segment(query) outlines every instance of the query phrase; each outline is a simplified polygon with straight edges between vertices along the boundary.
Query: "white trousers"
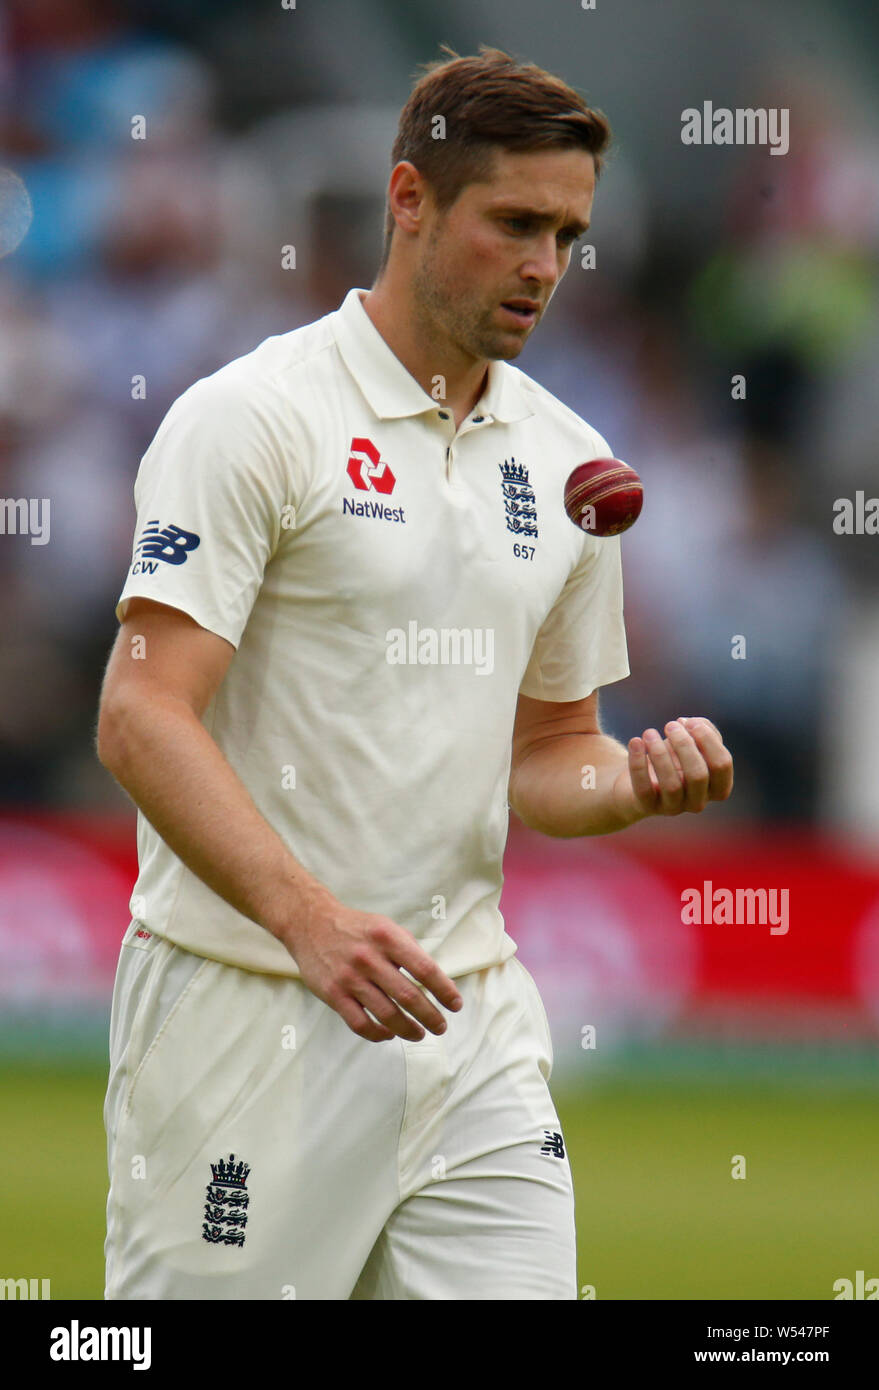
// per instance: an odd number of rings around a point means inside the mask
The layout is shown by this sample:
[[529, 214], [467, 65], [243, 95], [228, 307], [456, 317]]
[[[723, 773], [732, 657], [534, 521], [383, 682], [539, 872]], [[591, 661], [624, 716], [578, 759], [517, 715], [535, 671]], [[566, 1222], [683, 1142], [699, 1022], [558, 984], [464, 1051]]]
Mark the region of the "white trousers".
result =
[[464, 1007], [447, 1018], [445, 1035], [374, 1043], [361, 1039], [299, 980], [254, 973], [196, 956], [130, 923], [121, 949], [112, 1005], [109, 1082], [104, 1110], [110, 1182], [105, 1249], [107, 1299], [311, 1299], [540, 1300], [577, 1298], [573, 1189], [559, 1121], [548, 1087], [553, 1055], [546, 1015], [534, 980], [516, 958], [455, 979]]

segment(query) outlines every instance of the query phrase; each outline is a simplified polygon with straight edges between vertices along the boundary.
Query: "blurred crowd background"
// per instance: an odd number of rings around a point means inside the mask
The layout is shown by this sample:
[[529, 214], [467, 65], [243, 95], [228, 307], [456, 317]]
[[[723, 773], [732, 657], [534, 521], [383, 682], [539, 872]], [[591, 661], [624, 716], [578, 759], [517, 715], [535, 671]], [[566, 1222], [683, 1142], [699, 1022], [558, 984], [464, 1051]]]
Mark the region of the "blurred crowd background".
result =
[[[416, 70], [447, 42], [464, 55], [486, 42], [557, 72], [609, 116], [615, 147], [597, 188], [591, 232], [595, 269], [574, 258], [541, 326], [516, 363], [594, 425], [645, 480], [645, 510], [622, 544], [631, 677], [603, 693], [605, 723], [621, 739], [680, 715], [706, 714], [720, 726], [737, 762], [735, 796], [701, 817], [650, 823], [598, 843], [548, 841], [512, 823], [502, 909], [548, 1007], [559, 1077], [574, 1087], [561, 1111], [583, 1220], [583, 1275], [605, 1297], [830, 1297], [834, 1278], [874, 1269], [876, 1097], [851, 1088], [875, 1083], [879, 1003], [879, 602], [879, 535], [836, 533], [837, 501], [879, 496], [879, 138], [879, 12], [873, 0], [599, 0], [594, 10], [569, 0], [120, 0], [6, 0], [0, 8], [0, 498], [51, 499], [51, 543], [0, 533], [0, 1112], [8, 1161], [0, 1275], [52, 1275], [54, 1296], [100, 1297], [105, 1173], [101, 1126], [110, 991], [136, 870], [133, 807], [94, 755], [100, 679], [117, 630], [114, 608], [131, 558], [137, 464], [172, 401], [194, 381], [262, 342], [336, 309], [351, 286], [370, 287], [380, 258], [391, 143]], [[714, 107], [789, 109], [790, 149], [681, 144], [681, 112], [710, 100]], [[682, 921], [681, 893], [704, 882], [790, 894], [790, 929]], [[745, 1150], [757, 1176], [730, 1199], [727, 1155]], [[760, 1099], [759, 1079], [793, 1087], [786, 1099]], [[728, 1089], [744, 1057], [748, 1091]], [[662, 1068], [678, 1099], [653, 1088]]]
[[[644, 520], [623, 542], [632, 677], [604, 700], [610, 728], [622, 738], [682, 713], [709, 713], [738, 758], [738, 791], [726, 814], [749, 821], [879, 827], [879, 751], [863, 748], [879, 680], [879, 633], [874, 600], [879, 538], [834, 534], [834, 499], [877, 492], [879, 174], [876, 92], [878, 17], [869, 4], [702, 4], [697, 13], [644, 1], [567, 14], [563, 31], [534, 33], [533, 5], [517, 0], [503, 5], [450, 0], [441, 12], [422, 0], [249, 5], [213, 0], [134, 4], [116, 0], [7, 0], [0, 22], [0, 127], [2, 134], [0, 305], [0, 495], [52, 498], [50, 546], [6, 535], [0, 549], [0, 806], [110, 807], [125, 800], [94, 757], [92, 738], [100, 678], [116, 626], [113, 610], [130, 558], [137, 463], [171, 401], [193, 381], [261, 342], [337, 308], [350, 285], [370, 287], [378, 264], [390, 146], [416, 64], [437, 57], [442, 38], [466, 53], [489, 41], [559, 72], [610, 117], [616, 146], [597, 193], [592, 232], [596, 269], [573, 262], [540, 329], [516, 362], [596, 426], [646, 480]], [[790, 108], [790, 151], [781, 158], [760, 147], [682, 146], [679, 113], [710, 98], [715, 105]], [[297, 268], [282, 269], [282, 246], [293, 244]], [[746, 378], [746, 399], [732, 399], [735, 374]]]

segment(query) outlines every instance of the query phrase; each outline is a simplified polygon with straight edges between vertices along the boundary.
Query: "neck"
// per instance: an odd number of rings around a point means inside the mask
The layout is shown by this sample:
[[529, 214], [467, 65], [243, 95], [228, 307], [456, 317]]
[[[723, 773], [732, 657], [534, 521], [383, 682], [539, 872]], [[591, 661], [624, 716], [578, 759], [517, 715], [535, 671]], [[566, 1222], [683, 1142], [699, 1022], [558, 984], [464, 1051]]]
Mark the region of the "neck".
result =
[[473, 408], [485, 389], [488, 366], [486, 359], [474, 359], [438, 332], [433, 324], [425, 321], [406, 286], [394, 283], [386, 272], [361, 300], [368, 316], [396, 356], [425, 391], [453, 415], [457, 427]]

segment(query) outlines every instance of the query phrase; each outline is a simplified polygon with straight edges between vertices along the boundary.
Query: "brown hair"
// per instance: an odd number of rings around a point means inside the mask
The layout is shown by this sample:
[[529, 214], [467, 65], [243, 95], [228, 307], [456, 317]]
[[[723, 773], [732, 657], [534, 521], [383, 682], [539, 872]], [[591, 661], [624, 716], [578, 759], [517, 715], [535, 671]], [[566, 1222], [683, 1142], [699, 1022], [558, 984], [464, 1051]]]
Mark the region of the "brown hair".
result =
[[[426, 70], [414, 87], [402, 111], [391, 156], [391, 168], [402, 160], [411, 162], [430, 184], [439, 211], [450, 208], [466, 185], [490, 178], [496, 148], [525, 151], [553, 148], [581, 148], [593, 156], [596, 179], [600, 176], [603, 155], [611, 140], [610, 125], [602, 112], [591, 107], [565, 82], [532, 63], [522, 63], [501, 50], [479, 45], [479, 56], [460, 57], [445, 43], [439, 47], [450, 57], [421, 65]], [[387, 264], [395, 222], [390, 206], [386, 207], [384, 246], [380, 270]], [[439, 114], [445, 119], [445, 139], [433, 139], [432, 123]]]

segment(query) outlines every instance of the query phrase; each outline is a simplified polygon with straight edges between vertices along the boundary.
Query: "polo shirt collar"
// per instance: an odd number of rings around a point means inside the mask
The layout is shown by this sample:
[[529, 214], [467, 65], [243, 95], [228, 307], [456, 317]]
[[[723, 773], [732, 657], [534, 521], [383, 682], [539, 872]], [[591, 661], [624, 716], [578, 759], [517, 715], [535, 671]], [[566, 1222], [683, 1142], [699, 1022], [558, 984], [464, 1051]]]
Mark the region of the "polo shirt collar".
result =
[[[333, 334], [343, 359], [378, 418], [398, 418], [433, 411], [441, 404], [426, 392], [397, 357], [367, 314], [360, 297], [368, 292], [359, 288], [352, 288], [331, 318]], [[487, 415], [504, 423], [509, 423], [532, 416], [534, 412], [509, 365], [504, 360], [489, 360], [486, 388], [474, 407], [474, 413]]]

